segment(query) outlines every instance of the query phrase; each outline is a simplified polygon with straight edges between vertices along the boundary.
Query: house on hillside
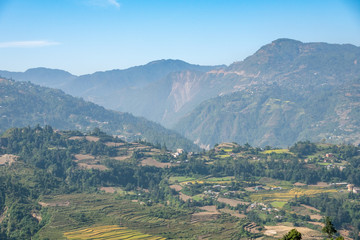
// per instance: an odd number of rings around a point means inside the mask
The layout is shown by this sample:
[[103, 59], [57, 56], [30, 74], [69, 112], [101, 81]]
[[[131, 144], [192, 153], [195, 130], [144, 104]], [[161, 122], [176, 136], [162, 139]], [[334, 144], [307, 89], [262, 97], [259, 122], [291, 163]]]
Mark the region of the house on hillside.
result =
[[356, 194], [360, 193], [360, 188], [359, 187], [355, 187], [355, 185], [353, 184], [348, 184], [347, 187], [349, 192], [352, 192]]

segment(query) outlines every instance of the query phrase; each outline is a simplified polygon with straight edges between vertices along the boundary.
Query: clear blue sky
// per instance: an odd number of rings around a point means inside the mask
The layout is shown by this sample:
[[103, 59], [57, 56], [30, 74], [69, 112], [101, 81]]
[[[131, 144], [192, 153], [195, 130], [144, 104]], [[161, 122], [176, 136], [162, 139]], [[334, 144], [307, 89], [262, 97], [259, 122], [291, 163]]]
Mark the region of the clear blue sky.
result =
[[0, 70], [21, 71], [35, 67], [45, 67], [63, 69], [75, 74], [82, 74], [113, 69], [121, 69], [136, 65], [141, 65], [153, 60], [164, 59], [180, 59], [191, 63], [204, 65], [227, 64], [244, 59], [262, 46], [278, 38], [290, 38], [306, 42], [350, 43], [360, 47], [360, 0], [354, 0], [233, 0], [81, 0], [0, 0]]

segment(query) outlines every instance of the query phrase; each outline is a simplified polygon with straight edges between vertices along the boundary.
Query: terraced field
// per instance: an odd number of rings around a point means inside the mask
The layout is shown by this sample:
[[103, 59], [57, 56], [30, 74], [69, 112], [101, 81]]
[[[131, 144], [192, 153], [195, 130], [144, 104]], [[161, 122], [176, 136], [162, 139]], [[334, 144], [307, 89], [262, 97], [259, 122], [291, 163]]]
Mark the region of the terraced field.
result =
[[117, 225], [112, 225], [108, 226], [102, 226], [90, 228], [87, 228], [75, 231], [63, 233], [65, 237], [70, 240], [74, 239], [110, 239], [133, 239], [156, 240], [163, 240], [166, 238], [163, 238], [141, 233], [137, 231], [128, 229], [128, 228], [116, 226]]
[[260, 153], [265, 154], [269, 154], [274, 153], [281, 154], [285, 153], [292, 154], [292, 155], [294, 154], [287, 149], [275, 149], [271, 150], [266, 150]]
[[295, 197], [296, 196], [309, 195], [313, 195], [321, 193], [333, 193], [338, 191], [335, 189], [312, 188], [311, 189], [295, 188], [294, 188], [288, 191], [269, 193], [260, 193], [252, 194], [251, 196], [251, 200], [254, 201], [270, 201], [285, 202]]

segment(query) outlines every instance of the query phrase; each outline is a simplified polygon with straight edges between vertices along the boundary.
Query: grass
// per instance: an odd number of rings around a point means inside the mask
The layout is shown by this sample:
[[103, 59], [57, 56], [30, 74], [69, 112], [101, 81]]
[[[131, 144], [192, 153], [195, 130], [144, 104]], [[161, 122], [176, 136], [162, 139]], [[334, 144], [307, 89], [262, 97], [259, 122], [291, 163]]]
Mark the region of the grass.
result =
[[170, 177], [169, 182], [171, 183], [175, 183], [176, 181], [180, 183], [182, 182], [191, 181], [195, 180], [197, 178], [191, 177], [180, 176], [176, 176], [174, 177]]
[[324, 166], [327, 166], [333, 163], [323, 162], [319, 162], [316, 164]]
[[151, 235], [140, 233], [140, 232], [123, 227], [120, 227], [116, 225], [112, 225], [108, 226], [102, 226], [90, 228], [88, 228], [64, 233], [65, 237], [70, 240], [75, 239], [130, 239], [134, 239], [155, 240], [164, 240], [165, 238], [151, 236]]
[[273, 202], [271, 202], [271, 206], [275, 208], [281, 208], [288, 202], [275, 201]]
[[228, 177], [214, 177], [206, 179], [206, 181], [213, 182], [217, 182], [222, 181], [220, 182], [226, 181], [230, 181], [234, 180], [234, 177], [230, 176]]
[[203, 194], [199, 194], [192, 197], [192, 199], [196, 201], [202, 201], [204, 199], [204, 195]]

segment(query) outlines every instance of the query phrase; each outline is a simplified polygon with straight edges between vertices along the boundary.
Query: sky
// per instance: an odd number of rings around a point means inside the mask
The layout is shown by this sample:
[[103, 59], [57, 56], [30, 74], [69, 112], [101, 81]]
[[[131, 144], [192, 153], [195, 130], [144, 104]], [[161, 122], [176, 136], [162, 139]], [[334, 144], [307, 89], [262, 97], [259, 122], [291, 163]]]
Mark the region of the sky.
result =
[[262, 46], [280, 38], [289, 38], [307, 42], [321, 42], [360, 45], [360, 0], [212, 0], [39, 0], [0, 0], [0, 70], [21, 71], [36, 67], [43, 67], [67, 70], [73, 74], [78, 75], [114, 69], [123, 69], [161, 59], [179, 59], [193, 64], [208, 65], [230, 64], [236, 61], [240, 61], [252, 54]]

